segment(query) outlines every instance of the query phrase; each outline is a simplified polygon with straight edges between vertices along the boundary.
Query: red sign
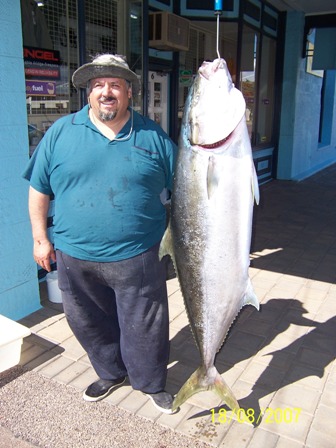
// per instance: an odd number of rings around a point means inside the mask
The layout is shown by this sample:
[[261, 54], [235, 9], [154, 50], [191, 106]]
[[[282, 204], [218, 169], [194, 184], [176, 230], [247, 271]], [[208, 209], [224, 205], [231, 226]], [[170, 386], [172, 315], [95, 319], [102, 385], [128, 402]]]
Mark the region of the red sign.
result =
[[60, 79], [60, 51], [31, 47], [24, 47], [23, 51], [25, 72], [26, 79], [46, 79], [51, 80]]

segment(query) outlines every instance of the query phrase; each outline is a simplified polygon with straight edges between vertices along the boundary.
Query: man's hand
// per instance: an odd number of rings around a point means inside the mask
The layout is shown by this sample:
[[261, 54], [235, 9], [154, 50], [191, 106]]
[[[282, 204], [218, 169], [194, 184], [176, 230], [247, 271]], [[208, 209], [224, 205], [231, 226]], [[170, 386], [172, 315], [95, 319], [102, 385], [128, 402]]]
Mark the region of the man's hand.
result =
[[39, 264], [41, 267], [49, 272], [51, 271], [51, 261], [56, 262], [56, 255], [53, 246], [48, 239], [44, 240], [40, 240], [34, 241], [34, 245], [33, 252], [34, 258], [37, 264]]

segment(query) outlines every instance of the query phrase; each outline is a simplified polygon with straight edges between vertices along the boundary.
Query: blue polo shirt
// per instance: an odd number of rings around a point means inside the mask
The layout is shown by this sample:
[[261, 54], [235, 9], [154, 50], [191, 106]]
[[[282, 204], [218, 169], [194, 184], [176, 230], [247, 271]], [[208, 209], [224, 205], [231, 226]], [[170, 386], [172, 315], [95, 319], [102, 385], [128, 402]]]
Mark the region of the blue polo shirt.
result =
[[[96, 128], [89, 118], [87, 105], [81, 111], [58, 119], [44, 136], [24, 173], [24, 177], [29, 180], [32, 187], [42, 194], [55, 194], [54, 239], [55, 248], [73, 257], [85, 260], [106, 262], [126, 259], [140, 254], [159, 242], [163, 235], [165, 227], [165, 209], [160, 199], [160, 194], [164, 188], [171, 190], [176, 153], [176, 147], [163, 130], [153, 121], [133, 111], [133, 130], [129, 139], [124, 141], [109, 140]], [[131, 117], [116, 138], [120, 139], [128, 136], [132, 123]]]

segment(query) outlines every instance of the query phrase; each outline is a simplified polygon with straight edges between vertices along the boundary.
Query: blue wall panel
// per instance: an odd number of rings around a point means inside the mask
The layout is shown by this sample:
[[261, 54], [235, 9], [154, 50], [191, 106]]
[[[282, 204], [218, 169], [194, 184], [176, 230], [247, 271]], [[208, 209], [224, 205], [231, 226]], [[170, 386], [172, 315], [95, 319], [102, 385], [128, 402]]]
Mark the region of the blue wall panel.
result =
[[0, 27], [1, 31], [0, 48], [0, 93], [1, 97], [0, 108], [0, 131], [1, 135], [0, 158], [0, 301], [0, 313], [12, 319], [17, 320], [40, 308], [40, 301], [37, 277], [37, 268], [32, 256], [32, 241], [29, 220], [27, 210], [27, 201], [28, 183], [21, 178], [21, 173], [28, 160], [29, 151], [27, 125], [25, 85], [22, 49], [22, 39], [20, 5], [20, 0], [0, 0]]

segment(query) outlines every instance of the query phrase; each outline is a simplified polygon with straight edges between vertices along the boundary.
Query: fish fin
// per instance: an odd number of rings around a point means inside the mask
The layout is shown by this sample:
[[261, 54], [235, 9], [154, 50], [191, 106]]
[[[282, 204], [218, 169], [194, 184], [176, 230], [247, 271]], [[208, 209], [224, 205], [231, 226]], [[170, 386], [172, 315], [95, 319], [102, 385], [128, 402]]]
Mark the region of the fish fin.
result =
[[220, 179], [221, 173], [219, 169], [218, 164], [216, 164], [216, 160], [214, 156], [210, 156], [208, 160], [207, 181], [207, 193], [208, 199], [211, 199], [217, 189]]
[[204, 366], [200, 366], [190, 377], [182, 387], [176, 396], [173, 403], [173, 410], [178, 409], [188, 398], [197, 393], [203, 391], [213, 390], [232, 410], [239, 410], [239, 405], [233, 393], [222, 377], [214, 366], [207, 370]]
[[252, 192], [253, 198], [254, 198], [257, 205], [259, 205], [260, 197], [259, 189], [259, 185], [257, 176], [254, 165], [253, 164], [252, 180]]
[[243, 306], [246, 305], [253, 305], [258, 311], [260, 307], [259, 302], [255, 293], [250, 279], [248, 279], [248, 284], [244, 300]]
[[160, 260], [166, 255], [170, 255], [173, 259], [173, 250], [172, 237], [170, 224], [169, 224], [162, 238], [159, 249], [159, 258]]

